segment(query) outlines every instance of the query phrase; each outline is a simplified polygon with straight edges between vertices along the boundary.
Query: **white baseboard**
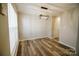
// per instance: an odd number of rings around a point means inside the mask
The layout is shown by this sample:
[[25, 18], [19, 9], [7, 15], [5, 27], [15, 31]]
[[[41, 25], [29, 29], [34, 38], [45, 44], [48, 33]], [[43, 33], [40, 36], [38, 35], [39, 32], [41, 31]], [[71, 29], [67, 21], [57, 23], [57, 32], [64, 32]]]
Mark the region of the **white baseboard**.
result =
[[18, 41], [25, 41], [27, 39], [21, 39]]
[[[38, 37], [26, 39], [25, 38], [18, 41], [20, 41], [31, 40], [33, 40], [41, 38], [46, 38], [47, 36], [43, 37]], [[49, 38], [49, 37], [48, 36], [48, 38]]]
[[58, 42], [69, 47], [75, 50], [75, 51], [77, 50], [73, 47], [60, 41]]
[[47, 38], [52, 39], [52, 37], [44, 36], [46, 37], [38, 37], [26, 39], [22, 39], [18, 41], [20, 41], [31, 40], [39, 39], [40, 38], [44, 38], [49, 37]]
[[53, 39], [53, 37], [48, 37], [49, 39]]

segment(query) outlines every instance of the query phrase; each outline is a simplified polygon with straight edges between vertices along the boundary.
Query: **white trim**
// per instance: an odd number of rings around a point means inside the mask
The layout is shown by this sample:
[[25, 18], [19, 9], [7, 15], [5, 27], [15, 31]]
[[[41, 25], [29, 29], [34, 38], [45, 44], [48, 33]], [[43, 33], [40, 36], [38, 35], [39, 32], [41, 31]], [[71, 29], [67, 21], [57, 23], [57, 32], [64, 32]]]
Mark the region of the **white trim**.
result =
[[11, 54], [11, 56], [16, 56], [17, 54], [19, 43], [19, 41], [17, 41], [13, 50]]
[[46, 38], [46, 37], [50, 38], [47, 36], [43, 37], [39, 37], [31, 38], [26, 39], [28, 38], [25, 39], [25, 38], [18, 40], [20, 41], [29, 40], [33, 40], [41, 38]]
[[17, 56], [18, 48], [19, 44], [19, 40], [17, 43], [17, 45], [15, 51], [14, 56]]
[[53, 37], [48, 37], [49, 39], [53, 39]]
[[73, 47], [67, 44], [60, 41], [58, 42], [69, 47], [75, 50], [75, 51], [77, 50]]
[[35, 38], [23, 39], [18, 40], [20, 41], [31, 40], [33, 40], [43, 38], [47, 38], [45, 37], [52, 39], [52, 37], [48, 37], [47, 36], [43, 37], [39, 37]]
[[18, 40], [21, 41], [25, 41], [25, 39], [20, 39], [22, 40]]

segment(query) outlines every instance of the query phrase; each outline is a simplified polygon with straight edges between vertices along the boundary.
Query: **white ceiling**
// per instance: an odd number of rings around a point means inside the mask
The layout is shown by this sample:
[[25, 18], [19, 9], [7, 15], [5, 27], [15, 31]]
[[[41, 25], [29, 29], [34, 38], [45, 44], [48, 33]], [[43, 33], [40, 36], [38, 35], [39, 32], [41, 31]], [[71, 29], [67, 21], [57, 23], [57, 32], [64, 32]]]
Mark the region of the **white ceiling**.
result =
[[[18, 12], [20, 13], [24, 13], [27, 14], [28, 13], [40, 15], [38, 14], [45, 14], [55, 16], [57, 16], [64, 12], [64, 11], [69, 10], [69, 9], [78, 7], [78, 4], [73, 4], [69, 3], [71, 4], [65, 3], [66, 4], [62, 3], [54, 3], [50, 4], [42, 3], [19, 3], [15, 4]], [[41, 6], [49, 8], [47, 9], [49, 10], [45, 10], [41, 9]]]
[[52, 3], [54, 4], [49, 4], [60, 8], [67, 10], [69, 9], [78, 7], [79, 9], [79, 3]]

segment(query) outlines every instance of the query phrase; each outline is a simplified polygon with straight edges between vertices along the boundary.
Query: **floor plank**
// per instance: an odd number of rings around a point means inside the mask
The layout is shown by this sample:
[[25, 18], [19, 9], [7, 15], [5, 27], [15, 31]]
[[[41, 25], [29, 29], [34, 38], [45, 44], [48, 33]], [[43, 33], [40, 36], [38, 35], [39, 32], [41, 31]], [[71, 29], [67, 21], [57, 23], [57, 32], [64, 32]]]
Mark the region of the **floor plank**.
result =
[[71, 56], [75, 54], [75, 51], [71, 48], [64, 45], [60, 43], [56, 40], [47, 38], [38, 38], [40, 39], [30, 40], [20, 41], [19, 44], [17, 55], [18, 56]]

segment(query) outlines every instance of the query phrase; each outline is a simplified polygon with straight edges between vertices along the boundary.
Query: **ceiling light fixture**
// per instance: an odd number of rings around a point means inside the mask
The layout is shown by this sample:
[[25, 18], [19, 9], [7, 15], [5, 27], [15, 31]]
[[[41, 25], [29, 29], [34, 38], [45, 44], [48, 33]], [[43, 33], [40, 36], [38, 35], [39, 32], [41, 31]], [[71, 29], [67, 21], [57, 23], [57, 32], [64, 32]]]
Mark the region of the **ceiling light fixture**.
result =
[[49, 16], [48, 15], [44, 15], [40, 14], [40, 19], [48, 20]]

